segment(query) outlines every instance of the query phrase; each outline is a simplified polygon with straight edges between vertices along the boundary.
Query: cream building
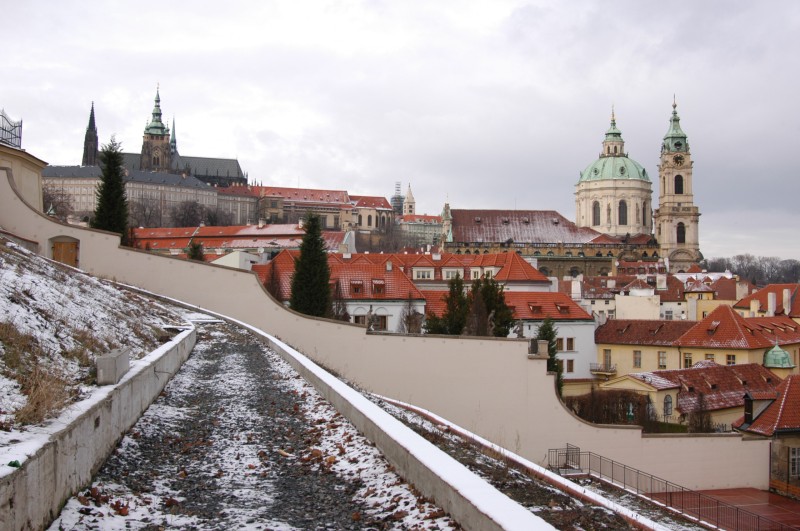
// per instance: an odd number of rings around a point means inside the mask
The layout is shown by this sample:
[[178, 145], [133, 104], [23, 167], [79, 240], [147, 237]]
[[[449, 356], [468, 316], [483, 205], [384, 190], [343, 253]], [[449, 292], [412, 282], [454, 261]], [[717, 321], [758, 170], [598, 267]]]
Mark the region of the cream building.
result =
[[579, 181], [576, 186], [576, 226], [581, 227], [590, 227], [605, 234], [620, 236], [652, 233], [651, 210], [652, 184], [646, 170], [636, 161], [628, 157], [620, 131], [616, 125], [615, 116], [612, 111], [611, 124], [606, 133], [599, 159], [592, 163], [581, 173]]
[[675, 103], [674, 104], [669, 128], [663, 140], [659, 168], [660, 191], [659, 206], [655, 213], [655, 235], [662, 249], [661, 255], [669, 260], [669, 268], [671, 272], [686, 271], [690, 266], [703, 258], [699, 248], [699, 208], [693, 204], [693, 163], [686, 134], [682, 131]]

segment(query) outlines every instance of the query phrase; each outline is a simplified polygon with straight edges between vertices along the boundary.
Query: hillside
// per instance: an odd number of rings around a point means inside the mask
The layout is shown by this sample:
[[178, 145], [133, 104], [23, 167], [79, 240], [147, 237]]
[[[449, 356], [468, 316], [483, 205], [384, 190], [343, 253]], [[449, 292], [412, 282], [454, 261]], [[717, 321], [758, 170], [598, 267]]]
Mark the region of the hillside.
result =
[[173, 335], [163, 327], [181, 323], [180, 311], [154, 299], [150, 299], [74, 269], [42, 258], [0, 237], [0, 429], [6, 431], [21, 428], [53, 416], [67, 404], [84, 396], [95, 382], [95, 358], [121, 346], [130, 347], [132, 359], [137, 359]]

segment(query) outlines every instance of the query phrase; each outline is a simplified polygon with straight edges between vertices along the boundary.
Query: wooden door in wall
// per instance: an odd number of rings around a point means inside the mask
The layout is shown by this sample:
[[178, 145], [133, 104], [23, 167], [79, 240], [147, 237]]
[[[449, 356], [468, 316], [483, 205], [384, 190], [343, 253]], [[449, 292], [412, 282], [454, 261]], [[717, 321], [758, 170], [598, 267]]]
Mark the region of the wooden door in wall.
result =
[[78, 267], [78, 242], [53, 242], [52, 255], [53, 260], [60, 262], [73, 267]]

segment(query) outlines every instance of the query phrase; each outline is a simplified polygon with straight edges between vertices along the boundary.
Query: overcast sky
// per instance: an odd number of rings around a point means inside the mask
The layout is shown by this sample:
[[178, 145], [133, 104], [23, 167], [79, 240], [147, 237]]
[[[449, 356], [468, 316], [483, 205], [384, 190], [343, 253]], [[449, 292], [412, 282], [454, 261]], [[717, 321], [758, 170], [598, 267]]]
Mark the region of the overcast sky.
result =
[[[348, 190], [349, 194], [391, 196], [399, 180], [404, 194], [410, 182], [420, 213], [439, 214], [446, 200], [454, 208], [553, 210], [575, 219], [574, 192], [581, 171], [597, 158], [613, 105], [628, 153], [654, 177], [674, 95], [694, 160], [694, 201], [700, 208], [701, 249], [707, 258], [746, 253], [800, 259], [800, 176], [794, 159], [800, 152], [800, 2], [708, 1], [701, 2], [587, 1], [415, 1], [111, 2], [30, 0], [3, 5], [0, 105], [14, 119], [23, 119], [23, 148], [51, 164], [80, 164], [90, 105], [94, 101], [101, 144], [114, 134], [126, 150], [139, 152], [158, 84], [165, 121], [175, 119], [179, 151], [184, 155], [237, 158], [252, 182], [268, 185]], [[658, 182], [652, 186], [657, 207]]]

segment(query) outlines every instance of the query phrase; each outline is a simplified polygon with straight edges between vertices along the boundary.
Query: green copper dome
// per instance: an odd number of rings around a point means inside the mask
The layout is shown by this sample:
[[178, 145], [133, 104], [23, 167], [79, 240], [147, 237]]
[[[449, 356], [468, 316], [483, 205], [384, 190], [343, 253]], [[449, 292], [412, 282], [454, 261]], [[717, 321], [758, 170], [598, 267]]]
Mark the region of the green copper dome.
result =
[[651, 182], [644, 168], [636, 161], [628, 157], [624, 150], [624, 143], [621, 132], [616, 125], [615, 117], [612, 110], [611, 124], [605, 135], [603, 143], [603, 150], [600, 154], [600, 158], [591, 164], [581, 173], [579, 182], [622, 179], [629, 180], [639, 180], [647, 182]]
[[763, 366], [766, 368], [794, 368], [789, 353], [781, 348], [776, 344], [773, 348], [765, 353]]
[[591, 181], [621, 179], [639, 180], [651, 182], [646, 171], [639, 163], [623, 155], [619, 156], [602, 157], [588, 166], [581, 174], [580, 181]]

